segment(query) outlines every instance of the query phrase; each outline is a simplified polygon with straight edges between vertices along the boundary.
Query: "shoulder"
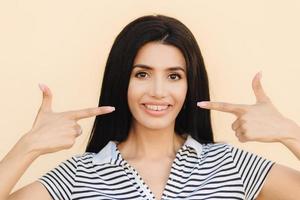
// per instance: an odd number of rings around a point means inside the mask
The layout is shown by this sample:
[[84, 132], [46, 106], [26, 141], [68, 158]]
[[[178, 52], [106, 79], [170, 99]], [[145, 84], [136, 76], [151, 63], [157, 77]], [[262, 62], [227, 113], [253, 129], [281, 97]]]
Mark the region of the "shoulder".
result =
[[239, 148], [227, 143], [211, 143], [207, 144], [202, 144], [202, 156], [201, 154], [202, 159], [200, 160], [214, 160], [220, 162], [220, 161], [227, 162], [231, 162], [235, 166], [239, 166], [242, 164], [254, 164], [256, 165], [262, 163], [268, 164], [272, 164], [272, 161], [269, 160], [258, 154]]
[[259, 156], [254, 153], [243, 149], [238, 147], [233, 146], [232, 144], [226, 143], [209, 143], [207, 144], [202, 144], [202, 154], [207, 155], [214, 155], [219, 154], [221, 153], [230, 155], [234, 157], [240, 154], [242, 154], [254, 156]]
[[202, 155], [204, 158], [213, 157], [221, 157], [225, 158], [226, 157], [230, 157], [234, 163], [240, 162], [244, 162], [247, 160], [268, 160], [263, 157], [259, 155], [254, 153], [232, 145], [233, 144], [225, 143], [211, 143], [207, 144], [202, 144]]
[[218, 156], [231, 155], [234, 149], [236, 148], [231, 145], [226, 143], [209, 143], [207, 144], [202, 144], [202, 156], [205, 157], [211, 157]]
[[91, 163], [92, 162], [94, 157], [95, 157], [96, 153], [88, 152], [86, 152], [82, 154], [77, 154], [71, 157], [70, 159], [74, 160], [76, 163], [83, 164]]
[[67, 172], [75, 174], [78, 168], [85, 168], [89, 167], [93, 165], [93, 159], [96, 154], [94, 153], [86, 152], [82, 154], [77, 154], [70, 157], [61, 162], [57, 167], [51, 170], [53, 172], [61, 170], [67, 171]]
[[93, 160], [96, 154], [97, 153], [85, 152], [85, 153], [73, 155], [73, 156], [63, 162], [62, 162], [61, 166], [62, 164], [69, 165], [73, 165], [73, 168], [75, 168], [77, 172], [78, 169], [83, 169], [90, 168], [94, 166]]

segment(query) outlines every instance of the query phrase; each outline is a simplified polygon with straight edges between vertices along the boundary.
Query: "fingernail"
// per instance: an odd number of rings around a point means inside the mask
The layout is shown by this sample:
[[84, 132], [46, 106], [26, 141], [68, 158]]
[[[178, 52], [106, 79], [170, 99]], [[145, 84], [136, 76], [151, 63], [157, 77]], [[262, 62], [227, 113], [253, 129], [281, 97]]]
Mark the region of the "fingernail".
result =
[[115, 107], [111, 106], [106, 106], [105, 109], [106, 111], [111, 112], [115, 110]]
[[262, 76], [262, 72], [261, 70], [258, 74], [258, 77], [261, 81]]
[[38, 84], [40, 89], [44, 92], [45, 92], [45, 85], [41, 83]]
[[208, 105], [208, 103], [206, 102], [199, 102], [198, 101], [197, 106], [204, 107]]

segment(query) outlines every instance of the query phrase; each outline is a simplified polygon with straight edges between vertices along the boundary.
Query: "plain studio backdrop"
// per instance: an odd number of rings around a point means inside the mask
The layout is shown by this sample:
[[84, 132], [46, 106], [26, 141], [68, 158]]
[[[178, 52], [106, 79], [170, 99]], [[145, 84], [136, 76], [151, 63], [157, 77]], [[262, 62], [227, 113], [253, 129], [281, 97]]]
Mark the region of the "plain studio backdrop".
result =
[[[149, 1], [127, 0], [108, 0], [104, 1], [98, 0], [81, 1], [69, 0], [0, 0], [0, 73], [1, 109], [0, 159], [4, 156], [23, 134], [30, 130], [42, 100], [42, 95], [37, 83], [46, 83], [53, 92], [53, 110], [59, 112], [97, 106], [99, 98], [104, 68], [110, 49], [115, 38], [125, 25], [140, 16], [151, 14], [163, 14], [177, 18], [190, 28], [198, 42], [204, 58], [209, 77], [211, 100], [245, 104], [255, 104], [255, 98], [251, 85], [252, 79], [257, 72], [263, 70], [262, 83], [267, 94], [282, 114], [300, 124], [300, 96], [299, 92], [300, 78], [300, 62], [299, 58], [300, 34], [299, 22], [300, 16], [300, 2], [296, 0], [279, 1], [269, 0], [242, 1], [238, 0], [219, 1], [215, 0], [191, 0], [187, 1], [179, 0], [153, 0]], [[239, 143], [234, 133], [231, 129], [231, 124], [236, 118], [233, 114], [212, 111], [213, 128], [216, 141], [229, 143], [267, 158], [296, 169], [300, 169], [300, 163], [293, 154], [282, 145], [277, 143], [259, 143], [255, 142]], [[43, 174], [74, 154], [80, 154], [84, 152], [92, 126], [94, 118], [90, 118], [79, 121], [84, 133], [77, 141], [73, 148], [55, 153], [42, 156], [35, 161], [24, 175], [15, 188], [16, 189], [35, 180]]]

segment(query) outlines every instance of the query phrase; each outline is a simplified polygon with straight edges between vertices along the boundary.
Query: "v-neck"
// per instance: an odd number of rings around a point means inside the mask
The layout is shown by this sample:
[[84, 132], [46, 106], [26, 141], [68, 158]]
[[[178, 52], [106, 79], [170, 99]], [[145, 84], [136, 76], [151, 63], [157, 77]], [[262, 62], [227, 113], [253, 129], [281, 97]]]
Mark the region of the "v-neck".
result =
[[[132, 173], [134, 174], [135, 180], [138, 184], [143, 190], [143, 191], [149, 200], [158, 200], [153, 193], [150, 188], [136, 169], [132, 166], [123, 158], [121, 153], [116, 144], [116, 152], [118, 155], [124, 168], [124, 170], [128, 170]], [[172, 163], [171, 167], [166, 184], [165, 184], [162, 195], [161, 194], [160, 200], [162, 200], [169, 197], [168, 196], [166, 193], [166, 190], [168, 186], [173, 180], [173, 171], [176, 164], [176, 161], [179, 161], [180, 155], [184, 148], [186, 148], [186, 145], [184, 144], [178, 149], [175, 155], [175, 157]]]

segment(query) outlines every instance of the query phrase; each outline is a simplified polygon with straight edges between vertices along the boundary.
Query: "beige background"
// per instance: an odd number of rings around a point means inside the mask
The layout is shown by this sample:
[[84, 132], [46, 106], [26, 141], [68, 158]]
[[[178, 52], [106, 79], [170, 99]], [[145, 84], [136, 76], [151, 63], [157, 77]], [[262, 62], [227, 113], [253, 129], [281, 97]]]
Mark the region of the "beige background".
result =
[[[86, 1], [64, 0], [55, 1], [51, 0], [0, 0], [0, 80], [1, 102], [0, 107], [1, 113], [0, 158], [2, 158], [23, 134], [30, 129], [41, 102], [41, 93], [38, 87], [38, 83], [45, 83], [51, 88], [54, 95], [53, 107], [55, 112], [97, 106], [104, 67], [108, 54], [115, 37], [127, 23], [140, 16], [148, 14], [163, 14], [172, 16], [179, 19], [191, 29], [198, 41], [204, 57], [210, 81], [212, 101], [251, 104], [256, 102], [251, 86], [251, 81], [257, 71], [263, 70], [262, 83], [267, 93], [277, 107], [283, 114], [299, 123], [300, 113], [299, 75], [300, 71], [299, 49], [300, 43], [299, 34], [300, 4], [297, 0], [277, 1], [244, 1], [236, 0], [218, 1], [214, 0], [198, 1], [161, 0], [141, 1], [136, 0], [108, 1], [92, 0]], [[235, 120], [235, 116], [229, 114], [212, 111], [213, 126], [217, 141], [225, 141], [239, 147], [256, 153], [267, 158], [300, 170], [300, 162], [281, 144], [246, 143], [242, 144], [237, 141], [231, 128], [231, 123]], [[83, 153], [94, 118], [79, 121], [85, 133], [77, 140], [76, 145], [72, 149], [44, 156], [35, 161], [23, 177], [16, 187], [16, 189], [36, 179], [65, 159], [72, 155]]]

